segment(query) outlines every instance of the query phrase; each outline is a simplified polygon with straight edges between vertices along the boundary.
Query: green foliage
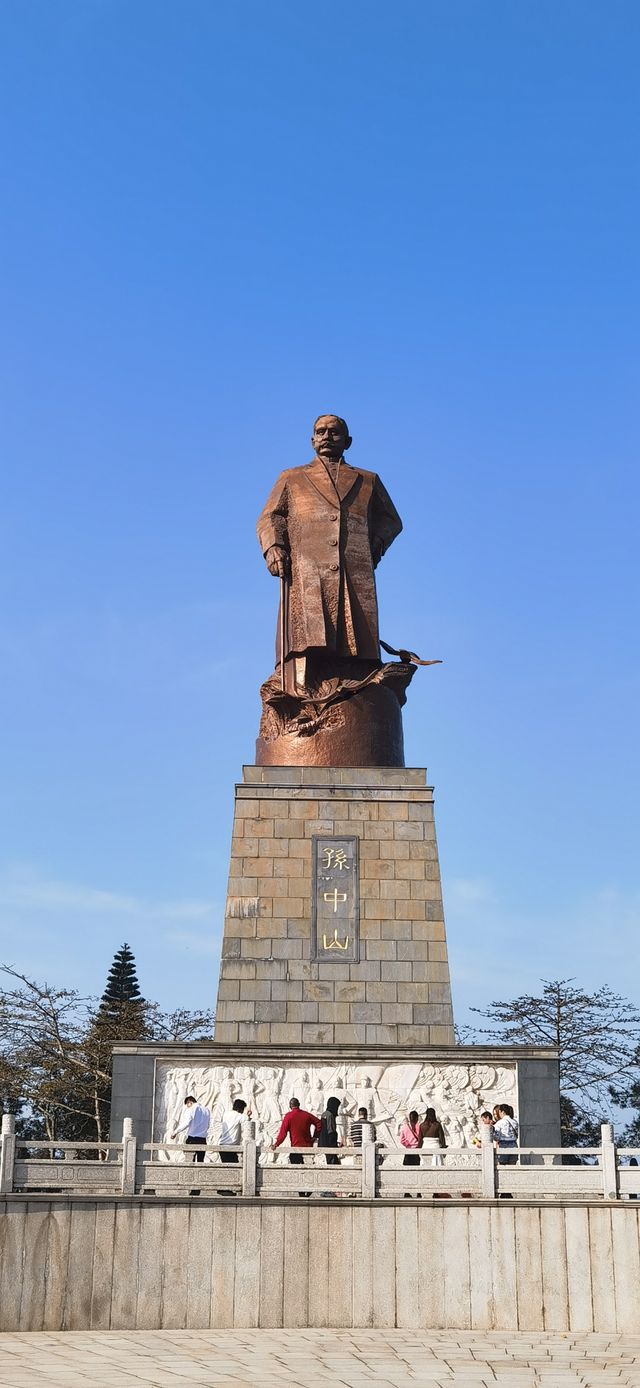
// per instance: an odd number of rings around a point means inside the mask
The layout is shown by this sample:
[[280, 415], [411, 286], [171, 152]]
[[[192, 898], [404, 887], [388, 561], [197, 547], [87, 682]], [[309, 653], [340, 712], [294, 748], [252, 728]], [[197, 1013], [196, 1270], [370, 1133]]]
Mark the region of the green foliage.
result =
[[103, 1140], [108, 1136], [112, 1045], [121, 1040], [201, 1040], [211, 1035], [213, 1020], [211, 1013], [193, 1013], [183, 1010], [167, 1014], [140, 996], [133, 955], [126, 944], [115, 956], [102, 1000], [82, 997], [77, 990], [59, 989], [36, 981], [5, 965], [0, 970], [12, 985], [0, 991], [0, 1106], [15, 1115], [20, 1136], [64, 1140]]
[[542, 992], [536, 996], [524, 995], [508, 1001], [494, 1001], [485, 1009], [471, 1009], [491, 1025], [467, 1033], [464, 1039], [513, 1045], [524, 1044], [556, 1047], [559, 1053], [563, 1145], [600, 1145], [599, 1123], [611, 1120], [615, 1089], [640, 1084], [638, 1042], [640, 1035], [640, 1015], [628, 1000], [616, 994], [605, 985], [591, 994], [576, 986], [573, 979], [542, 981]]
[[135, 958], [129, 946], [126, 942], [115, 954], [96, 1016], [94, 1025], [106, 1042], [143, 1039], [147, 1034], [147, 1004], [141, 994], [137, 977]]

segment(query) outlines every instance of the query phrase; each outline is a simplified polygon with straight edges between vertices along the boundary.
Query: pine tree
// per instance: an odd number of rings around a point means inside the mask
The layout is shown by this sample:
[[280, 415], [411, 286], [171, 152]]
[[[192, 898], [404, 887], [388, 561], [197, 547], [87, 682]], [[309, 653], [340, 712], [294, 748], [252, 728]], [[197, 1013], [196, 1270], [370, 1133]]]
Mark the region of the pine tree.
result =
[[114, 1040], [131, 1040], [140, 1039], [145, 1035], [147, 1004], [140, 992], [134, 955], [128, 944], [124, 943], [114, 956], [96, 1018], [96, 1025]]

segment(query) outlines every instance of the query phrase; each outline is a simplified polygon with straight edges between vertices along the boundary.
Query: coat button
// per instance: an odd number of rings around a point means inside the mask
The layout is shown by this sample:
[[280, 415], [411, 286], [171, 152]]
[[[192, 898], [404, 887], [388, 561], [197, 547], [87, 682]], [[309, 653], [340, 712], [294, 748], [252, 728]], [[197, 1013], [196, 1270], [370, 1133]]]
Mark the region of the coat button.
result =
[[338, 542], [339, 541], [335, 538], [332, 538], [330, 542], [332, 546], [337, 546]]
[[330, 566], [332, 571], [338, 571], [339, 567], [339, 565], [334, 563]]

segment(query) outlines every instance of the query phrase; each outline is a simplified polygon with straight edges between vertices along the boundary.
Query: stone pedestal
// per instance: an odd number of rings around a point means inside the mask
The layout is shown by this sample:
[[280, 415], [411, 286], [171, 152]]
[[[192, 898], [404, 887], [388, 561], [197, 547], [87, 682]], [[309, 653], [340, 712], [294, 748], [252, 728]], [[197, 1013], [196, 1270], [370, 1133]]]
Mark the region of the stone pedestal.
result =
[[432, 795], [424, 769], [336, 768], [247, 766], [237, 791], [215, 1033], [215, 1042], [290, 1045], [380, 1044], [450, 1046], [454, 1041], [449, 973]]

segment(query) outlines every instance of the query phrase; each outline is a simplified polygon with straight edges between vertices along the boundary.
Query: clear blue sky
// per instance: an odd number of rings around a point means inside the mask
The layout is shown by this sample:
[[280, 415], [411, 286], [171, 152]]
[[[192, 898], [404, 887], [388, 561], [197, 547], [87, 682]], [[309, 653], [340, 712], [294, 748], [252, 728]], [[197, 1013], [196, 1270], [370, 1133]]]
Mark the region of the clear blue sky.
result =
[[445, 663], [415, 676], [405, 718], [407, 763], [427, 766], [435, 787], [456, 1011], [534, 987], [538, 978], [574, 975], [591, 987], [604, 981], [640, 1002], [638, 819], [638, 429], [640, 13], [635, 2], [422, 0], [417, 3], [211, 3], [207, 0], [28, 0], [3, 7], [0, 137], [2, 149], [2, 498], [0, 506], [0, 957], [51, 981], [100, 992], [113, 952], [125, 938], [135, 950], [143, 992], [169, 1006], [213, 1003], [235, 782], [253, 757], [260, 681], [272, 670], [276, 593], [255, 543], [254, 520], [279, 469], [308, 461], [310, 422], [320, 410], [345, 414], [355, 438], [350, 460], [380, 472], [406, 524], [379, 571], [382, 635]]

